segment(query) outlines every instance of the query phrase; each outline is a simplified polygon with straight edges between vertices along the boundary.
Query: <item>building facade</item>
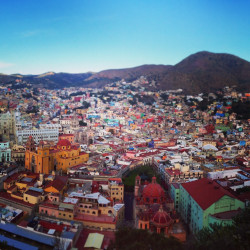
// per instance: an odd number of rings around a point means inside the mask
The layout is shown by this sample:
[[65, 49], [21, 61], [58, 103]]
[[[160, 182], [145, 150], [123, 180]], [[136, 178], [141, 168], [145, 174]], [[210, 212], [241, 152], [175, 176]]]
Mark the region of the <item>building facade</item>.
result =
[[2, 163], [11, 161], [11, 150], [9, 146], [9, 142], [0, 142], [0, 162]]
[[25, 165], [26, 169], [33, 171], [31, 172], [48, 174], [54, 171], [60, 170], [66, 172], [69, 167], [76, 166], [83, 163], [88, 161], [89, 157], [88, 153], [81, 152], [79, 147], [73, 145], [67, 140], [61, 140], [54, 146], [50, 146], [45, 144], [41, 140], [36, 150], [35, 142], [32, 136], [30, 136], [26, 146], [25, 161]]
[[205, 178], [199, 180], [187, 183], [180, 184], [180, 205], [179, 209], [181, 216], [188, 225], [190, 229], [193, 233], [196, 233], [206, 226], [207, 228], [212, 221], [211, 217], [217, 218], [217, 222], [219, 222], [224, 225], [232, 223], [232, 216], [240, 209], [244, 209], [245, 206], [243, 202], [238, 199], [228, 191], [215, 182]]

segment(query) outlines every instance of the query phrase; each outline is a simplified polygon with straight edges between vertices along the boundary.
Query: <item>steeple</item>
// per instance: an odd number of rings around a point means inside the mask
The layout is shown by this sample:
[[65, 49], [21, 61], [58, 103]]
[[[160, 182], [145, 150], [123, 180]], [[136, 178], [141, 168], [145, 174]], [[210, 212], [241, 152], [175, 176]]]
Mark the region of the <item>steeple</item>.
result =
[[35, 151], [35, 142], [32, 136], [29, 136], [28, 140], [26, 144], [26, 150], [31, 151]]

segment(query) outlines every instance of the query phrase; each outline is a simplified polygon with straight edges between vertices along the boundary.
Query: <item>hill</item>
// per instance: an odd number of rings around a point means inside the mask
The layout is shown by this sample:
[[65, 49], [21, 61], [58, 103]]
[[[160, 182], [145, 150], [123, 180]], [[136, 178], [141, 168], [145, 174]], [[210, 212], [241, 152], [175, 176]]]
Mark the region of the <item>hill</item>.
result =
[[213, 92], [226, 86], [236, 86], [237, 91], [250, 91], [250, 63], [247, 61], [233, 55], [221, 53], [214, 53], [203, 51], [189, 56], [174, 66], [168, 65], [144, 65], [132, 68], [106, 70], [96, 73], [89, 72], [76, 74], [48, 72], [40, 75], [22, 75], [18, 74], [14, 75], [8, 75], [0, 74], [0, 83], [5, 84], [13, 82], [17, 79], [21, 79], [26, 82], [38, 86], [42, 86], [50, 89], [76, 86], [95, 87], [100, 88], [109, 83], [124, 79], [128, 82], [134, 80], [143, 75], [150, 81], [154, 80], [158, 89], [166, 90], [171, 89], [183, 89], [185, 93], [194, 94], [205, 92]]
[[217, 90], [226, 86], [234, 86], [235, 84], [237, 90], [242, 91], [250, 91], [250, 63], [238, 57], [228, 54], [224, 54], [205, 52], [198, 52], [198, 53], [191, 55], [162, 74], [159, 79], [160, 85], [163, 89], [167, 89], [182, 88], [188, 93], [213, 92]]

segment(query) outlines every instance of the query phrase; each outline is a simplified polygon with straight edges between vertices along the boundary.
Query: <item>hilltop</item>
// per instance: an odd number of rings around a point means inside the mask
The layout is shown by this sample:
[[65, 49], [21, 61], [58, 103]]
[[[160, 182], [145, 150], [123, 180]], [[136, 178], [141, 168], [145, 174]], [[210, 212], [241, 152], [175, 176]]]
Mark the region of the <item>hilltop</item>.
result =
[[176, 89], [182, 88], [185, 92], [185, 93], [194, 94], [202, 92], [213, 92], [226, 86], [236, 86], [236, 90], [241, 91], [250, 91], [250, 62], [230, 54], [220, 53], [214, 53], [203, 51], [191, 55], [175, 65], [144, 65], [132, 68], [118, 69], [111, 69], [102, 71], [95, 73], [91, 72], [78, 74], [49, 72], [39, 75], [22, 75], [18, 74], [14, 75], [10, 75], [0, 74], [0, 82], [3, 84], [7, 84], [13, 82], [17, 79], [21, 79], [33, 85], [41, 86], [52, 89], [74, 86], [81, 86], [97, 88], [103, 87], [107, 84], [123, 79], [127, 81], [127, 82], [135, 80], [142, 75], [147, 77], [149, 82], [153, 80], [155, 81], [157, 89], [161, 90]]

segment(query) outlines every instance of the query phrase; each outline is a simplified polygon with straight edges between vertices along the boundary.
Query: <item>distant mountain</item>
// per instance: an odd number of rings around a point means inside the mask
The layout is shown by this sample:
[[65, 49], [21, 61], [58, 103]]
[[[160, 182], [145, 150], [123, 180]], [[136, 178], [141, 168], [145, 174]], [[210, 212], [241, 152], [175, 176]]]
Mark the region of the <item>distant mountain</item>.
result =
[[234, 86], [240, 91], [250, 91], [250, 63], [247, 61], [233, 55], [228, 54], [204, 52], [198, 52], [198, 53], [191, 55], [180, 62], [162, 74], [159, 79], [160, 86], [164, 89], [169, 89], [182, 88], [188, 93], [213, 92], [217, 90], [226, 86]]
[[212, 53], [203, 51], [189, 56], [174, 66], [168, 65], [144, 65], [132, 68], [106, 70], [96, 73], [89, 72], [80, 74], [60, 73], [49, 72], [39, 75], [22, 75], [18, 74], [14, 75], [8, 75], [0, 74], [0, 83], [6, 84], [14, 81], [17, 79], [21, 79], [27, 82], [38, 86], [42, 86], [53, 89], [74, 86], [96, 87], [100, 88], [110, 83], [123, 79], [129, 82], [134, 80], [143, 75], [147, 77], [147, 79], [155, 81], [157, 88], [164, 90], [182, 88], [186, 93], [193, 94], [204, 92], [213, 92], [226, 86], [236, 86], [236, 89], [240, 91], [250, 91], [250, 63], [247, 61], [233, 55], [220, 53]]

